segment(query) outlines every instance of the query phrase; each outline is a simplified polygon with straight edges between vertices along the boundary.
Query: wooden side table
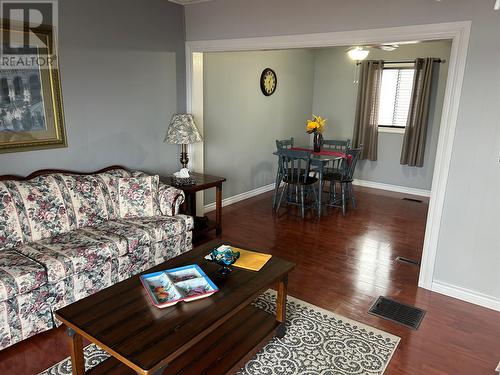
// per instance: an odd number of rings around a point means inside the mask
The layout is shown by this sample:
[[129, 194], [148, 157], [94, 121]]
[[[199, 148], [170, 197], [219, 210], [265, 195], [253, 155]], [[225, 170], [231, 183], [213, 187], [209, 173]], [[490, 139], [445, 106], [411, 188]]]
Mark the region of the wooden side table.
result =
[[[182, 213], [193, 216], [195, 224], [193, 234], [193, 242], [196, 242], [196, 239], [210, 231], [215, 229], [218, 238], [222, 233], [222, 184], [227, 178], [208, 175], [194, 172], [190, 172], [191, 177], [195, 179], [195, 184], [189, 185], [176, 185], [171, 183], [171, 178], [162, 179], [162, 181], [184, 191], [186, 197], [186, 201], [181, 208]], [[209, 220], [206, 216], [202, 217], [196, 217], [196, 192], [208, 189], [215, 188], [216, 190], [216, 218], [215, 222]]]

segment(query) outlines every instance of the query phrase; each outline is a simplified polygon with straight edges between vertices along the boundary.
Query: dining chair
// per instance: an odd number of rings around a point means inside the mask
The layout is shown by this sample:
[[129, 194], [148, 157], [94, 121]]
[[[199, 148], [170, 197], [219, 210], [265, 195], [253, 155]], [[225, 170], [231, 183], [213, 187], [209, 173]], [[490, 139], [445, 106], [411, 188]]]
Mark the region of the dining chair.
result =
[[[278, 152], [280, 164], [280, 168], [283, 173], [282, 181], [285, 183], [277, 205], [276, 211], [278, 213], [284, 196], [286, 193], [286, 204], [300, 205], [302, 218], [304, 218], [306, 208], [316, 208], [318, 199], [313, 185], [318, 181], [318, 178], [309, 175], [312, 155], [309, 151], [302, 151], [282, 149]], [[305, 204], [307, 195], [312, 192], [316, 203], [307, 207]], [[295, 189], [295, 195], [293, 194]]]
[[[279, 160], [279, 155], [278, 157], [278, 165], [276, 174], [275, 187], [273, 195], [273, 201], [272, 206], [273, 210], [275, 209], [276, 205], [279, 188], [282, 182], [282, 179], [281, 164]], [[279, 151], [283, 149], [289, 149], [293, 147], [294, 145], [294, 139], [292, 136], [290, 139], [278, 140], [276, 140], [276, 145], [277, 151]]]
[[[346, 158], [337, 158], [329, 162], [327, 167], [323, 169], [323, 186], [327, 180], [329, 183], [328, 193], [330, 202], [329, 204], [336, 201], [336, 182], [340, 180], [343, 174], [346, 167]], [[324, 193], [324, 186], [319, 190]]]
[[290, 139], [278, 140], [276, 140], [276, 144], [277, 150], [285, 149], [289, 149], [294, 146], [294, 139], [292, 136]]
[[[340, 159], [340, 161], [336, 168], [327, 169], [324, 174], [323, 179], [330, 182], [329, 196], [330, 198], [329, 206], [342, 208], [343, 215], [345, 215], [347, 202], [350, 198], [353, 209], [356, 208], [356, 202], [352, 186], [353, 176], [362, 148], [360, 147], [353, 149], [348, 149], [346, 152], [346, 158]], [[336, 183], [340, 183], [340, 192], [341, 196], [339, 201], [336, 195]]]
[[323, 139], [321, 144], [321, 148], [324, 149], [344, 152], [348, 149], [350, 148], [350, 139], [344, 140], [324, 139]]
[[[333, 179], [333, 175], [337, 175], [342, 173], [341, 169], [344, 168], [342, 163], [342, 159], [338, 159], [332, 161], [329, 166], [325, 169], [326, 177], [325, 181], [329, 181], [329, 194], [335, 201], [336, 197], [336, 189], [335, 180]], [[322, 139], [322, 149], [332, 151], [336, 151], [344, 153], [351, 147], [350, 139], [343, 140], [335, 139]], [[323, 189], [320, 190], [323, 191]]]

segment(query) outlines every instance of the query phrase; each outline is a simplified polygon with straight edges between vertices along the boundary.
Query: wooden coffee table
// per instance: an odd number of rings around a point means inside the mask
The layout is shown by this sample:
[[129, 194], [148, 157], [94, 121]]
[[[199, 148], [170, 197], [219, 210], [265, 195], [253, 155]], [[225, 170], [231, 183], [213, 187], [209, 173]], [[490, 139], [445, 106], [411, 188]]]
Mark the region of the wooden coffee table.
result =
[[[219, 240], [201, 245], [190, 251], [150, 269], [145, 273], [197, 263], [219, 288], [219, 292], [207, 298], [190, 302], [182, 302], [168, 308], [158, 309], [150, 303], [138, 276], [132, 277], [57, 311], [56, 315], [68, 328], [70, 339], [73, 374], [84, 374], [83, 342], [82, 337], [96, 344], [113, 356], [88, 372], [92, 374], [161, 374], [165, 369], [165, 374], [223, 374], [237, 370], [260, 349], [272, 336], [284, 337], [285, 331], [286, 294], [288, 273], [296, 266], [292, 263], [273, 256], [263, 268], [257, 272], [236, 268], [227, 278], [218, 274], [218, 265], [202, 259], [210, 250], [223, 242]], [[277, 287], [277, 307], [275, 317], [249, 304], [270, 286]]]

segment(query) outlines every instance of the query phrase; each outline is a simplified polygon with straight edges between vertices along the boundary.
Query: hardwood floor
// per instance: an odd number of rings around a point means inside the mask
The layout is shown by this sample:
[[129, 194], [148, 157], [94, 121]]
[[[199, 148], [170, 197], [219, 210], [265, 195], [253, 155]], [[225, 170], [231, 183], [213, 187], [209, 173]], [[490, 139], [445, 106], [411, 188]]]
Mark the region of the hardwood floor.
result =
[[[289, 276], [289, 294], [321, 307], [396, 335], [401, 337], [401, 342], [385, 374], [439, 374], [468, 375], [493, 374], [500, 358], [500, 313], [425, 290], [417, 287], [419, 267], [394, 261], [397, 255], [420, 261], [428, 205], [401, 199], [402, 195], [378, 190], [357, 187], [358, 206], [357, 210], [350, 210], [344, 218], [337, 209], [330, 209], [328, 214], [318, 220], [310, 215], [303, 221], [294, 208], [281, 209], [278, 218], [271, 214], [271, 194], [267, 193], [225, 208], [223, 214], [223, 238], [249, 247], [266, 251], [297, 263], [296, 269]], [[380, 294], [425, 309], [427, 313], [419, 329], [414, 331], [389, 321], [371, 315], [366, 312]]]
[[[428, 204], [402, 200], [400, 195], [364, 188], [357, 188], [358, 210], [349, 210], [345, 218], [335, 209], [330, 209], [328, 214], [319, 219], [309, 216], [303, 221], [294, 208], [282, 209], [279, 216], [273, 216], [270, 208], [272, 196], [267, 193], [225, 208], [223, 214], [223, 238], [249, 248], [263, 250], [295, 262], [297, 266], [289, 278], [289, 294], [321, 307], [399, 336], [401, 342], [385, 374], [447, 374], [460, 375], [493, 374], [500, 357], [500, 313], [417, 288], [418, 267], [394, 261], [397, 256], [420, 260]], [[35, 374], [69, 355], [65, 333], [59, 328], [0, 351], [0, 374]], [[380, 294], [426, 309], [427, 313], [419, 329], [414, 331], [369, 314], [367, 310]]]

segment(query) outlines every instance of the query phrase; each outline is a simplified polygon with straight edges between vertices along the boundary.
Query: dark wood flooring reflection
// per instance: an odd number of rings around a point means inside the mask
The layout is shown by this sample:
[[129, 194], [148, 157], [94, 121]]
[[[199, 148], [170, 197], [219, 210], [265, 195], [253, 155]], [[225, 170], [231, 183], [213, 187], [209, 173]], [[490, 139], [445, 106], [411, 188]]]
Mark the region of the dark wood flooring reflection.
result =
[[[296, 262], [297, 266], [289, 277], [289, 294], [321, 307], [401, 337], [401, 342], [385, 374], [441, 374], [466, 375], [495, 374], [494, 370], [500, 359], [500, 313], [428, 291], [417, 287], [419, 267], [394, 261], [397, 255], [419, 260], [421, 256], [428, 204], [401, 200], [402, 195], [378, 190], [357, 187], [358, 209], [349, 211], [343, 218], [338, 209], [331, 209], [319, 220], [310, 216], [303, 221], [294, 208], [281, 209], [278, 218], [271, 214], [271, 194], [267, 193], [225, 208], [223, 215], [223, 237], [251, 248], [260, 249]], [[424, 320], [417, 332], [366, 313], [379, 294], [428, 310]]]
[[[493, 374], [500, 357], [500, 313], [417, 288], [418, 267], [394, 261], [397, 256], [420, 260], [428, 204], [402, 200], [400, 195], [366, 188], [356, 188], [359, 209], [349, 210], [345, 218], [334, 208], [319, 220], [310, 215], [303, 221], [294, 208], [282, 209], [279, 216], [273, 216], [270, 208], [272, 196], [267, 193], [225, 208], [223, 214], [223, 237], [248, 248], [259, 249], [296, 262], [297, 266], [289, 277], [289, 294], [321, 307], [399, 336], [401, 342], [385, 374], [441, 374], [466, 375]], [[0, 374], [35, 374], [69, 355], [65, 333], [59, 328], [0, 351]], [[414, 331], [368, 314], [367, 310], [380, 294], [428, 310], [419, 330]]]

